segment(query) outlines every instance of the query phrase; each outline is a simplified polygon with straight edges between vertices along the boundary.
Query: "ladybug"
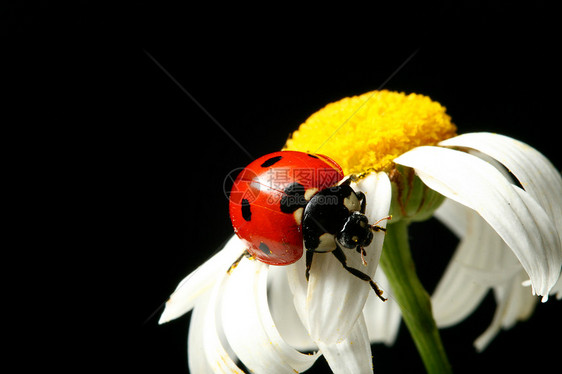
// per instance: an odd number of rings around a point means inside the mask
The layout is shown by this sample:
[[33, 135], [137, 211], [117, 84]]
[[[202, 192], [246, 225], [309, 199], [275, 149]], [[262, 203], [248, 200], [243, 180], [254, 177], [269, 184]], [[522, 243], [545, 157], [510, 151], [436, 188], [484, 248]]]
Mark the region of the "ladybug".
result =
[[374, 231], [386, 231], [381, 227], [370, 224], [365, 214], [366, 202], [364, 194], [353, 189], [350, 185], [352, 178], [344, 178], [343, 170], [336, 162], [324, 155], [293, 151], [281, 151], [268, 154], [257, 159], [242, 170], [234, 182], [229, 199], [229, 211], [235, 233], [247, 246], [247, 251], [232, 265], [231, 270], [245, 256], [249, 256], [269, 265], [289, 265], [299, 260], [306, 248], [306, 279], [308, 280], [314, 253], [332, 253], [340, 262], [345, 269], [358, 278], [368, 282], [383, 301], [382, 292], [368, 275], [354, 268], [348, 266], [344, 249], [354, 249], [359, 253], [364, 264], [365, 247], [371, 243]]

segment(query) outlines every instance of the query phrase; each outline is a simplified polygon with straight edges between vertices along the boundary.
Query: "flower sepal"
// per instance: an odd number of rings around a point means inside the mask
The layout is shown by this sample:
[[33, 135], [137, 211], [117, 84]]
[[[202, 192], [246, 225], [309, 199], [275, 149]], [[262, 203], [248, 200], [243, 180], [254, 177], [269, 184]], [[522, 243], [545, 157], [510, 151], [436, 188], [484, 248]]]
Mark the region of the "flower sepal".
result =
[[444, 196], [426, 186], [415, 173], [414, 169], [395, 164], [394, 168], [389, 173], [392, 189], [392, 199], [391, 203], [390, 214], [394, 223], [404, 220], [408, 222], [424, 221], [430, 218], [444, 200]]

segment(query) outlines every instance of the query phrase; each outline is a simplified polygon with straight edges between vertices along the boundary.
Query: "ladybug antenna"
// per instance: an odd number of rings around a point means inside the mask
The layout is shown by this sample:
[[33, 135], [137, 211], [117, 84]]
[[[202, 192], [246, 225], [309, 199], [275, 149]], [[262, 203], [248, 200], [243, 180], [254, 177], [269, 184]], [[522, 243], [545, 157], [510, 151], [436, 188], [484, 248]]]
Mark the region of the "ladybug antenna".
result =
[[381, 231], [386, 232], [386, 228], [385, 228], [378, 226], [379, 223], [384, 220], [390, 220], [392, 219], [392, 215], [390, 215], [380, 219], [371, 225], [370, 226], [371, 229], [376, 232]]

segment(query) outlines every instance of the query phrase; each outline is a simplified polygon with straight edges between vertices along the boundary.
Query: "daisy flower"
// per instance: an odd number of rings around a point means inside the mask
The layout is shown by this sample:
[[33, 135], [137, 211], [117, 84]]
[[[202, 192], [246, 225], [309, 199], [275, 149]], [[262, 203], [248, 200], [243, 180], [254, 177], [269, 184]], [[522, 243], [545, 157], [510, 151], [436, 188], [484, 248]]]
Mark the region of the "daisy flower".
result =
[[[190, 373], [291, 373], [307, 371], [322, 354], [334, 373], [372, 373], [373, 361], [370, 345], [375, 342], [393, 343], [402, 317], [429, 373], [451, 372], [437, 329], [459, 323], [472, 312], [491, 288], [499, 305], [492, 324], [475, 342], [477, 349], [484, 349], [498, 332], [531, 315], [538, 294], [545, 303], [549, 296], [562, 297], [560, 275], [562, 260], [562, 179], [556, 168], [540, 153], [524, 143], [499, 134], [475, 133], [459, 135], [444, 107], [422, 95], [383, 91], [370, 92], [330, 104], [313, 115], [290, 136], [284, 149], [324, 154], [336, 161], [347, 175], [356, 176], [352, 187], [366, 195], [366, 217], [386, 230], [377, 232], [363, 255], [348, 255], [348, 265], [360, 270], [375, 280], [390, 299], [383, 304], [367, 283], [351, 275], [333, 255], [317, 254], [306, 280], [304, 258], [289, 266], [270, 266], [246, 257], [230, 272], [231, 266], [247, 248], [234, 234], [218, 253], [185, 278], [170, 297], [159, 323], [167, 322], [193, 310], [188, 339], [188, 354]], [[458, 247], [433, 295], [428, 295], [416, 274], [409, 247], [408, 225], [436, 216], [460, 238]]]

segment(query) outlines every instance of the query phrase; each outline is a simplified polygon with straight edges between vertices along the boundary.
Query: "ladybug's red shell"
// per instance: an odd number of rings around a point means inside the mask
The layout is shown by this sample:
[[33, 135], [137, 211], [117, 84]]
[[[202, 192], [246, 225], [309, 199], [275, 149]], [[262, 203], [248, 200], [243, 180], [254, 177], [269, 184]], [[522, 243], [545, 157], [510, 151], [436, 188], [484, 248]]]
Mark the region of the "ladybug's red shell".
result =
[[[303, 255], [303, 242], [301, 221], [303, 205], [292, 205], [287, 208], [287, 198], [297, 197], [309, 199], [317, 192], [334, 185], [344, 177], [341, 167], [328, 157], [293, 151], [281, 151], [266, 155], [257, 159], [250, 164], [239, 174], [232, 187], [229, 206], [232, 223], [237, 236], [247, 243], [249, 253], [260, 261], [272, 265], [286, 265], [296, 262]], [[306, 193], [294, 197], [286, 192], [295, 186]]]

